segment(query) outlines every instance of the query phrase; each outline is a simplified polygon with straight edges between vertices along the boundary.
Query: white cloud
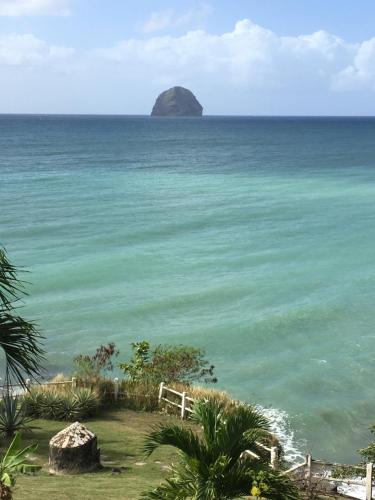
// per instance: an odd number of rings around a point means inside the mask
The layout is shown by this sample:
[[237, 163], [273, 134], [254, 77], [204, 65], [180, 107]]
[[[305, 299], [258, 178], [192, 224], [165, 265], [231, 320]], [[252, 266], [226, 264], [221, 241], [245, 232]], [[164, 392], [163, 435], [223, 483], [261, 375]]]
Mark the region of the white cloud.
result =
[[58, 64], [70, 57], [74, 54], [74, 49], [61, 46], [56, 46], [50, 45], [30, 34], [0, 34], [0, 65], [9, 66], [28, 66], [26, 67], [40, 66], [44, 64], [51, 65]]
[[190, 31], [181, 36], [154, 36], [147, 39], [128, 39], [120, 42], [110, 48], [96, 51], [96, 56], [122, 64], [136, 72], [146, 68], [150, 77], [159, 80], [161, 75], [164, 82], [184, 81], [207, 82], [218, 82], [230, 85], [251, 88], [293, 88], [301, 86], [323, 86], [330, 88], [337, 74], [352, 62], [356, 54], [356, 47], [335, 36], [323, 31], [294, 37], [281, 36], [246, 19], [236, 23], [233, 31], [217, 35], [201, 30]]
[[0, 0], [0, 16], [17, 16], [40, 15], [69, 15], [70, 11], [68, 5], [68, 0]]
[[375, 38], [365, 41], [358, 45], [352, 63], [346, 66], [343, 70], [338, 73], [334, 79], [334, 89], [343, 91], [354, 90], [363, 90], [368, 89], [375, 90]]
[[145, 22], [138, 26], [139, 31], [147, 34], [172, 28], [191, 27], [196, 27], [201, 25], [204, 21], [213, 11], [212, 7], [208, 4], [202, 3], [198, 7], [190, 9], [184, 12], [179, 12], [174, 9], [169, 9], [153, 12]]
[[[28, 98], [15, 89], [22, 87], [24, 81], [34, 81], [34, 88], [44, 88], [46, 92], [40, 95], [40, 106], [46, 106], [48, 94], [55, 107], [50, 111], [69, 112], [113, 112], [136, 113], [149, 112], [156, 94], [171, 85], [183, 85], [193, 90], [204, 106], [207, 113], [327, 114], [364, 114], [375, 113], [375, 102], [372, 97], [375, 87], [375, 38], [359, 43], [350, 43], [339, 37], [324, 31], [296, 36], [282, 36], [246, 19], [237, 22], [233, 29], [225, 33], [213, 34], [201, 29], [188, 31], [182, 35], [144, 35], [122, 40], [109, 47], [76, 52], [68, 47], [56, 46], [29, 34], [0, 34], [0, 79], [20, 111], [25, 108], [32, 112]], [[63, 102], [75, 103], [65, 108]], [[62, 72], [64, 85], [59, 80]]]

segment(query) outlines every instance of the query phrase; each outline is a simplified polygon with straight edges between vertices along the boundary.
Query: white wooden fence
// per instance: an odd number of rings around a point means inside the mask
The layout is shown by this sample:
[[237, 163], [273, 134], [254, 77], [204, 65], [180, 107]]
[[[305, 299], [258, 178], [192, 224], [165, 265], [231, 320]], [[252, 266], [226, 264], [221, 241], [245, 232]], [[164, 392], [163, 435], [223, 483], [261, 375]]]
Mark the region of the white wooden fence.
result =
[[10, 394], [14, 396], [23, 394], [29, 389], [33, 386], [52, 386], [67, 385], [74, 389], [77, 387], [77, 381], [75, 377], [71, 377], [73, 378], [70, 380], [51, 382], [46, 382], [42, 381], [38, 382], [34, 382], [30, 379], [26, 379], [23, 387], [19, 384], [0, 385], [0, 398], [2, 397], [9, 391]]
[[[335, 478], [331, 476], [331, 469], [335, 466], [341, 465], [319, 460], [313, 460], [311, 454], [307, 454], [304, 462], [296, 465], [282, 473], [286, 475], [294, 475], [301, 474], [307, 486], [307, 490], [311, 488], [313, 480], [325, 480], [330, 483], [354, 485], [365, 487], [366, 495], [366, 500], [372, 500], [372, 495], [375, 490], [373, 482], [373, 464], [369, 462], [366, 466], [366, 476], [363, 480], [355, 479]], [[159, 404], [163, 401], [180, 409], [180, 414], [182, 420], [188, 413], [192, 413], [192, 406], [194, 399], [188, 396], [186, 392], [179, 392], [167, 386], [162, 382], [159, 388]], [[257, 445], [270, 453], [270, 464], [272, 468], [276, 468], [278, 460], [278, 451], [277, 447], [268, 447], [262, 443], [256, 442]], [[257, 459], [261, 458], [251, 450], [245, 450], [241, 455], [243, 458], [247, 456]], [[171, 393], [182, 401], [179, 403], [173, 401], [166, 396]]]
[[296, 465], [282, 473], [285, 475], [296, 475], [301, 474], [306, 483], [307, 489], [312, 487], [313, 480], [318, 481], [324, 480], [330, 483], [334, 483], [338, 486], [344, 484], [357, 486], [361, 486], [365, 488], [365, 500], [372, 500], [375, 489], [373, 482], [373, 463], [366, 463], [366, 477], [362, 479], [342, 478], [335, 478], [332, 474], [332, 469], [341, 465], [325, 461], [312, 459], [311, 454], [307, 454], [304, 462]]
[[[192, 409], [191, 404], [194, 403], [194, 399], [187, 396], [186, 392], [181, 393], [173, 389], [166, 386], [164, 382], [161, 382], [159, 390], [159, 402], [164, 401], [178, 408], [182, 411], [180, 413], [181, 419], [185, 419], [186, 412], [192, 413]], [[181, 405], [171, 400], [164, 396], [164, 393], [168, 393], [176, 395], [179, 398], [181, 398]]]

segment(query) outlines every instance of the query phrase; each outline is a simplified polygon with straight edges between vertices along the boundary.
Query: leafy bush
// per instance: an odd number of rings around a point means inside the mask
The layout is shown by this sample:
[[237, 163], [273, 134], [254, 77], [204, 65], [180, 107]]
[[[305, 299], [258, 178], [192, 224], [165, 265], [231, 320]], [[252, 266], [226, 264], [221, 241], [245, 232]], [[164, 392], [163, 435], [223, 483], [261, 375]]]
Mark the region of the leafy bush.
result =
[[202, 349], [189, 346], [179, 345], [159, 345], [152, 351], [151, 351], [149, 342], [144, 341], [136, 343], [132, 343], [133, 355], [128, 363], [121, 363], [119, 366], [132, 381], [147, 381], [154, 384], [158, 384], [162, 382], [170, 383], [179, 382], [189, 385], [194, 382], [216, 383], [217, 379], [214, 375], [214, 366], [209, 364]]
[[30, 423], [32, 419], [24, 415], [24, 411], [23, 404], [18, 397], [14, 397], [7, 393], [0, 402], [0, 434], [1, 434], [7, 437], [13, 437], [17, 431], [26, 430], [30, 429]]
[[83, 414], [85, 418], [94, 416], [97, 412], [100, 405], [100, 400], [97, 393], [89, 389], [85, 388], [78, 388], [74, 394], [75, 400], [77, 404], [79, 410], [81, 414]]
[[63, 420], [67, 421], [78, 420], [82, 420], [95, 415], [99, 407], [100, 401], [98, 394], [90, 389], [83, 388], [79, 388], [74, 391], [69, 390], [65, 392], [54, 390], [49, 390], [45, 391], [38, 389], [32, 389], [28, 394], [24, 396], [24, 402], [25, 414], [37, 418], [41, 418], [53, 420]]
[[[375, 462], [375, 442], [374, 442], [372, 443], [371, 443], [365, 448], [358, 450], [359, 453], [366, 461], [371, 462]], [[371, 433], [375, 435], [375, 425], [371, 427]]]
[[19, 472], [26, 474], [30, 474], [42, 468], [40, 466], [28, 464], [27, 459], [28, 454], [35, 452], [37, 448], [36, 444], [29, 446], [20, 451], [21, 438], [19, 433], [17, 433], [9, 447], [0, 463], [0, 499], [12, 499], [12, 494], [11, 489], [15, 484], [15, 479], [14, 475]]
[[118, 356], [119, 352], [114, 343], [108, 343], [110, 344], [100, 346], [96, 351], [94, 355], [86, 355], [80, 354], [74, 358], [75, 370], [74, 376], [80, 380], [86, 382], [96, 382], [102, 374], [113, 370], [112, 358]]

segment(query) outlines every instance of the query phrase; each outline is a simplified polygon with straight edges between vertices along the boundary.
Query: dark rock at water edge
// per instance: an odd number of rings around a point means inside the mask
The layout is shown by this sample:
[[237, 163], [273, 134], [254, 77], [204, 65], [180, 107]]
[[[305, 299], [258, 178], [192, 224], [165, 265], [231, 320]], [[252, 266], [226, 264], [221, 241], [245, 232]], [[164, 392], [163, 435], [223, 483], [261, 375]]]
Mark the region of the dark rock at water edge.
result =
[[203, 108], [191, 91], [182, 87], [177, 86], [163, 92], [159, 95], [151, 112], [151, 116], [202, 116]]

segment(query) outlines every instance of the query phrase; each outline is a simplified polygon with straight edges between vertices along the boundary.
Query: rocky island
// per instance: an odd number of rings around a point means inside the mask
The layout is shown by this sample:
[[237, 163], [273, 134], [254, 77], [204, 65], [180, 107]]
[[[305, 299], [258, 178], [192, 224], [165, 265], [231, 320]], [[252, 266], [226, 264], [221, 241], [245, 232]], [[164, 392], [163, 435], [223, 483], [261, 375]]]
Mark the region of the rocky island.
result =
[[190, 90], [179, 86], [176, 86], [163, 92], [158, 96], [151, 112], [151, 116], [202, 116], [203, 108], [194, 95]]

